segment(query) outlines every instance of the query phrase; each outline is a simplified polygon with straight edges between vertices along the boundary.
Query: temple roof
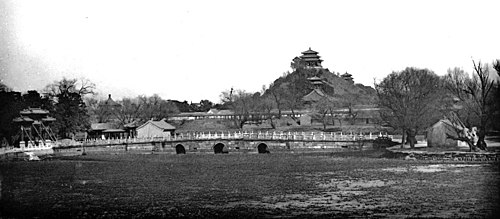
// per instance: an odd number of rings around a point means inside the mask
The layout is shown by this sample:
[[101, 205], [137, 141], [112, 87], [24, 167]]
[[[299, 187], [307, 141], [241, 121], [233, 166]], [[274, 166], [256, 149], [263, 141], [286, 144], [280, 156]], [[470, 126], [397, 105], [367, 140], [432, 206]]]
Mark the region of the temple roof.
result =
[[322, 79], [316, 76], [311, 77], [306, 79], [312, 82], [313, 81], [321, 81]]
[[321, 56], [317, 55], [307, 54], [309, 55], [303, 55], [299, 57], [302, 59], [319, 59], [320, 57]]
[[305, 55], [308, 54], [317, 54], [319, 53], [313, 50], [309, 47], [310, 48], [306, 51], [305, 51], [301, 53]]
[[28, 117], [20, 116], [21, 117], [17, 117], [12, 120], [14, 122], [34, 122], [34, 120]]
[[44, 110], [40, 108], [27, 108], [29, 109], [25, 109], [20, 112], [21, 115], [37, 114], [46, 115], [44, 114], [48, 114], [50, 113], [46, 110]]
[[318, 65], [318, 61], [320, 63], [324, 60], [320, 59], [320, 56], [316, 54], [318, 54], [318, 52], [311, 50], [311, 48], [309, 48], [309, 50], [302, 52], [303, 55], [300, 56], [300, 60], [301, 59], [306, 62], [311, 62], [316, 64], [314, 65]]
[[350, 74], [347, 72], [341, 75], [343, 77], [352, 77], [352, 74]]
[[120, 106], [120, 104], [116, 103], [111, 97], [111, 93], [110, 95], [109, 93], [108, 98], [106, 101], [103, 102], [105, 103], [101, 103], [101, 105], [112, 106]]
[[303, 97], [302, 100], [308, 102], [313, 102], [318, 101], [323, 98], [327, 96], [321, 89], [314, 89], [308, 94]]

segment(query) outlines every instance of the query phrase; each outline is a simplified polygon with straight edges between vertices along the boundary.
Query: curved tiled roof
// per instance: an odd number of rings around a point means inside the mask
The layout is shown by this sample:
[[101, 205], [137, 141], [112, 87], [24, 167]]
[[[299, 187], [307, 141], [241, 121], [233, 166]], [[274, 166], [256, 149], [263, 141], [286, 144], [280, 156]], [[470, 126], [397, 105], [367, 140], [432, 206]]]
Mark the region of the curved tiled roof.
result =
[[111, 94], [109, 94], [108, 97], [108, 99], [99, 105], [112, 106], [119, 106], [121, 105], [117, 103], [111, 98]]
[[319, 53], [313, 50], [309, 47], [310, 48], [306, 51], [302, 52], [302, 54], [317, 54]]
[[20, 116], [22, 117], [17, 117], [12, 120], [14, 122], [34, 122], [34, 120], [28, 117], [26, 117]]
[[25, 109], [20, 112], [21, 115], [38, 114], [46, 114], [50, 113], [46, 110], [44, 110], [40, 108], [27, 108], [29, 109]]

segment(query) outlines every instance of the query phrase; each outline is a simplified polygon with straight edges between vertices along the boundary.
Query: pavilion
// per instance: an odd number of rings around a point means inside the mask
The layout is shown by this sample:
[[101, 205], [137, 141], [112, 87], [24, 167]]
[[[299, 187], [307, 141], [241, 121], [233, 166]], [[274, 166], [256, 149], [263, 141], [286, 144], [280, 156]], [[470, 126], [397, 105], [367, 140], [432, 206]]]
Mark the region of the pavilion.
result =
[[322, 68], [321, 63], [323, 61], [318, 54], [319, 53], [313, 50], [309, 47], [310, 48], [306, 51], [302, 52], [302, 54], [299, 58], [305, 63], [306, 67], [311, 68]]
[[49, 111], [38, 108], [28, 108], [20, 111], [20, 116], [13, 119], [12, 121], [20, 126], [19, 141], [19, 146], [23, 147], [36, 146], [50, 144], [50, 142], [55, 142], [56, 138], [49, 125], [57, 119], [49, 116]]

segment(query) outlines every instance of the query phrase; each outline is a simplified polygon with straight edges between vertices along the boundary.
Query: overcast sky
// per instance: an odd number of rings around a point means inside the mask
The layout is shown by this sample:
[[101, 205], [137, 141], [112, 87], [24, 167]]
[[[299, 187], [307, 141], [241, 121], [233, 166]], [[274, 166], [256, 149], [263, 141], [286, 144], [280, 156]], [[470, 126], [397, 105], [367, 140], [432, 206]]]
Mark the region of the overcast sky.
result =
[[116, 100], [126, 96], [159, 94], [163, 98], [197, 102], [203, 99], [219, 102], [219, 93], [232, 87], [252, 92], [259, 91], [289, 70], [291, 60], [310, 47], [322, 56], [324, 67], [336, 72], [353, 74], [355, 82], [373, 86], [373, 78], [381, 79], [393, 71], [399, 71], [408, 66], [431, 69], [441, 76], [451, 67], [462, 67], [467, 71], [472, 72], [472, 59], [490, 63], [500, 57], [500, 1], [302, 1], [143, 1], [99, 1], [0, 0], [0, 71], [2, 82], [18, 91], [41, 90], [45, 85], [63, 78], [88, 78], [97, 85], [97, 90], [105, 97], [109, 92]]

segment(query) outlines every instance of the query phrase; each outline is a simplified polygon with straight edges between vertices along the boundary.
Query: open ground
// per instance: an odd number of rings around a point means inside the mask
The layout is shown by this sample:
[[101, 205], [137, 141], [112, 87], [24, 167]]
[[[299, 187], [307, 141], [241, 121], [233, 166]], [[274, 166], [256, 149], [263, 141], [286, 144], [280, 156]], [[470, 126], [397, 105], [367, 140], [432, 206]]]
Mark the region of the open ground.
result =
[[382, 158], [387, 151], [356, 151], [332, 153], [282, 153], [260, 154], [230, 154], [218, 155], [205, 153], [180, 155], [155, 153], [91, 153], [85, 156], [52, 158], [37, 162], [11, 161], [0, 161], [0, 217], [36, 217], [109, 218], [120, 217], [137, 218], [160, 217], [214, 218], [229, 217], [261, 218], [278, 217], [439, 217], [492, 218], [499, 214], [499, 193], [500, 169], [497, 162], [445, 162], [415, 161]]

